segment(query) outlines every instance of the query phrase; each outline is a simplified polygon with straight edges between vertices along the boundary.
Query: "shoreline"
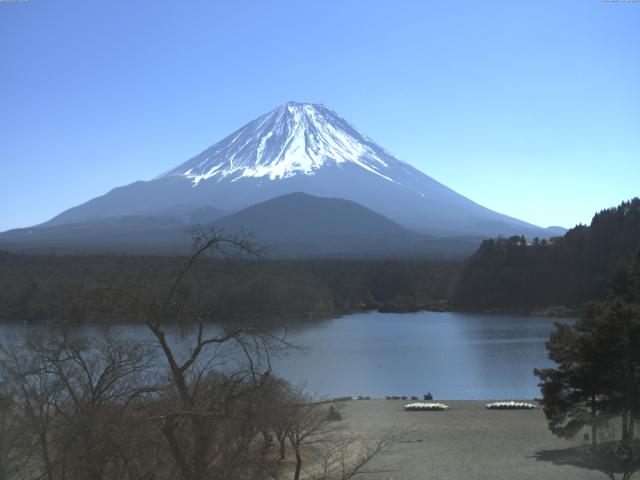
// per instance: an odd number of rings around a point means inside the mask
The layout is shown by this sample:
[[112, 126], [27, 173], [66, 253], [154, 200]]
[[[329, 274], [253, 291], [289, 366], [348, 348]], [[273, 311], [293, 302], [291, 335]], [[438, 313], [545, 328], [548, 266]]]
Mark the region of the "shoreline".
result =
[[[238, 316], [236, 317], [230, 316], [224, 321], [219, 316], [207, 318], [207, 322], [213, 325], [223, 325], [227, 323], [245, 323], [252, 326], [277, 327], [336, 319], [345, 316], [364, 313], [398, 314], [408, 314], [425, 312], [434, 313], [453, 313], [475, 315], [512, 315], [528, 317], [564, 319], [577, 318], [580, 314], [580, 309], [558, 309], [553, 306], [527, 311], [493, 310], [461, 310], [450, 308], [431, 308], [427, 307], [409, 308], [391, 308], [383, 304], [366, 308], [341, 309], [330, 312], [307, 312], [303, 314], [294, 314], [280, 315], [269, 320], [255, 320], [255, 315]], [[113, 320], [101, 319], [90, 321], [75, 319], [64, 320], [60, 319], [37, 319], [32, 316], [22, 316], [14, 313], [0, 312], [0, 324], [15, 324], [38, 325], [49, 327], [56, 326], [102, 325], [139, 325], [144, 324], [144, 319], [125, 319]]]

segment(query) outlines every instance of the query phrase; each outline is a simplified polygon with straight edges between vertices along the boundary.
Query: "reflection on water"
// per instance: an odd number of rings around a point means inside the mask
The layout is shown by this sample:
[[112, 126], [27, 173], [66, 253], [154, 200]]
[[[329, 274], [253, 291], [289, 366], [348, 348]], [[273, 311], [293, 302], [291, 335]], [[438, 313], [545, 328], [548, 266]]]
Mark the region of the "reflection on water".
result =
[[[388, 395], [422, 395], [428, 392], [441, 399], [530, 399], [541, 396], [532, 369], [550, 365], [544, 345], [552, 328], [553, 319], [507, 315], [422, 312], [399, 314], [368, 312], [320, 322], [295, 325], [288, 328], [289, 339], [307, 348], [302, 352], [295, 352], [273, 361], [274, 373], [298, 384], [306, 384], [308, 391], [324, 397], [368, 395], [379, 398]], [[143, 326], [119, 326], [114, 329], [139, 338], [151, 338]], [[0, 331], [5, 339], [28, 328], [20, 325], [1, 325]], [[104, 330], [99, 327], [83, 327], [84, 332], [98, 336]]]

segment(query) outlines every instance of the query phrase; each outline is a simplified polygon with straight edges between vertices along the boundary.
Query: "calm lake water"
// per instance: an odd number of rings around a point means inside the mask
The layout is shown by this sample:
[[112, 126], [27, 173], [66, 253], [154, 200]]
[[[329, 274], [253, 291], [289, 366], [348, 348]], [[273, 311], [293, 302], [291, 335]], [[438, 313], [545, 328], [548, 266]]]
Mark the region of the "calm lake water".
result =
[[398, 314], [373, 312], [346, 316], [290, 330], [296, 341], [308, 347], [306, 354], [297, 354], [275, 362], [274, 372], [294, 382], [306, 382], [309, 390], [326, 396], [361, 395], [380, 397], [388, 395], [422, 395], [428, 392], [441, 399], [530, 399], [541, 396], [532, 369], [551, 365], [544, 344], [553, 326], [553, 319], [507, 315], [423, 312]]
[[[316, 322], [290, 326], [288, 330], [289, 338], [307, 349], [274, 360], [274, 373], [298, 384], [305, 383], [309, 392], [325, 397], [366, 395], [379, 398], [389, 395], [422, 395], [430, 391], [437, 399], [530, 399], [541, 396], [532, 369], [551, 365], [546, 355], [544, 344], [552, 328], [553, 319], [507, 315], [422, 312], [397, 314], [369, 312]], [[117, 327], [134, 336], [147, 336], [144, 327]], [[24, 329], [20, 326], [2, 325], [0, 331], [5, 336]]]

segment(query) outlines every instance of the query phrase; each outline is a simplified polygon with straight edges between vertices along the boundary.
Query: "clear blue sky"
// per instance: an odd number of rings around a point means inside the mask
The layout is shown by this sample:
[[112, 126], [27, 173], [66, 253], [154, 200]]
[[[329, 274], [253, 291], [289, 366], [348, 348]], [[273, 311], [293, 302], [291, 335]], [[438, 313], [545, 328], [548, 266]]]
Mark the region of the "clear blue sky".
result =
[[640, 194], [640, 3], [602, 2], [598, 0], [483, 1], [256, 1], [5, 0], [0, 2], [0, 230], [42, 222], [62, 211], [120, 185], [151, 178], [185, 160], [257, 116], [289, 100], [325, 103], [397, 156], [480, 204], [540, 225], [570, 225], [589, 221], [594, 212]]

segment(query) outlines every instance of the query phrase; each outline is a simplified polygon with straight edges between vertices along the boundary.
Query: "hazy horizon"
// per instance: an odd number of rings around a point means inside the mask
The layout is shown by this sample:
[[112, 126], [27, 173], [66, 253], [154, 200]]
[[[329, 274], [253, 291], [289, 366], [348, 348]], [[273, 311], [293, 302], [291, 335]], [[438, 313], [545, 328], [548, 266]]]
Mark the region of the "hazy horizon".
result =
[[532, 4], [457, 2], [453, 4], [406, 2], [389, 7], [360, 2], [315, 4], [242, 2], [215, 5], [205, 2], [178, 3], [87, 3], [72, 1], [53, 3], [34, 1], [0, 3], [1, 127], [0, 231], [37, 224], [116, 187], [151, 178], [183, 162], [260, 115], [290, 100], [325, 104], [400, 159], [483, 206], [537, 225], [570, 227], [589, 222], [595, 212], [637, 196], [640, 173], [640, 53], [636, 47], [640, 42], [638, 4], [609, 2], [539, 2]]

